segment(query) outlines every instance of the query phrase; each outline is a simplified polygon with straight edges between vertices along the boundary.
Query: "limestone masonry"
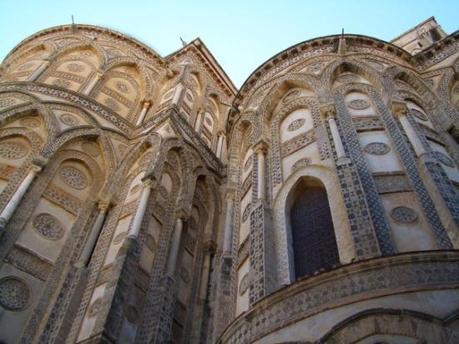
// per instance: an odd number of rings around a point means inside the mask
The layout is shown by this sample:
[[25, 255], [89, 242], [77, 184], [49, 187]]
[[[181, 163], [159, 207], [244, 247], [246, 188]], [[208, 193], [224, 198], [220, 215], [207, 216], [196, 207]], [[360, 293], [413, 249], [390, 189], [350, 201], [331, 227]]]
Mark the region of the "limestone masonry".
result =
[[302, 42], [275, 55], [254, 71], [238, 91], [200, 38], [164, 57], [135, 39], [108, 29], [87, 25], [65, 25], [40, 31], [13, 48], [0, 67], [0, 343], [232, 343], [459, 344], [459, 31], [447, 35], [432, 17], [388, 43], [371, 37], [350, 34], [322, 37]]

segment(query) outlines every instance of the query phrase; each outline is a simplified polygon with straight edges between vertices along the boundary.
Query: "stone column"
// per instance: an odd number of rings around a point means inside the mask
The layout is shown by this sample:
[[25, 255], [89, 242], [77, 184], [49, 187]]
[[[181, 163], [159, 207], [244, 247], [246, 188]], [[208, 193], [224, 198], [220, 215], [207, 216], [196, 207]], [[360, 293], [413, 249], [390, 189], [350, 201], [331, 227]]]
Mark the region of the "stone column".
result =
[[221, 157], [223, 142], [223, 136], [220, 134], [218, 138], [216, 153], [216, 155], [218, 158], [222, 158]]
[[408, 109], [405, 103], [401, 102], [393, 102], [393, 112], [395, 116], [399, 119], [401, 125], [414, 149], [417, 156], [420, 157], [427, 153], [421, 142], [416, 132], [410, 123], [407, 117]]
[[85, 95], [89, 95], [99, 81], [102, 79], [103, 73], [99, 71], [97, 71], [95, 75], [93, 77], [89, 82], [82, 93]]
[[136, 123], [136, 126], [140, 126], [143, 122], [146, 114], [151, 104], [149, 101], [145, 101], [144, 100], [142, 109]]
[[152, 184], [152, 180], [148, 179], [143, 180], [142, 190], [138, 206], [129, 230], [128, 234], [128, 238], [137, 239], [140, 231], [141, 226], [144, 216], [148, 201], [151, 191]]
[[28, 81], [36, 81], [42, 74], [46, 69], [49, 66], [50, 62], [49, 60], [44, 60], [35, 71], [29, 76]]
[[231, 255], [233, 236], [233, 224], [234, 210], [234, 206], [233, 193], [229, 191], [226, 197], [227, 207], [226, 212], [224, 228], [223, 249], [223, 255]]
[[257, 181], [257, 193], [258, 199], [264, 200], [265, 196], [266, 186], [266, 178], [265, 169], [266, 171], [265, 162], [265, 158], [267, 150], [267, 146], [265, 142], [259, 142], [254, 148], [255, 153], [256, 151], [257, 157], [257, 172], [258, 176]]
[[42, 166], [35, 163], [33, 163], [30, 170], [17, 189], [13, 195], [0, 214], [0, 235], [2, 234], [7, 223], [20, 203], [24, 195], [29, 188], [33, 180], [37, 174], [42, 168]]
[[175, 272], [177, 261], [180, 244], [181, 237], [183, 229], [183, 221], [180, 217], [176, 221], [171, 242], [171, 246], [169, 252], [168, 260], [167, 265], [166, 274], [173, 277]]
[[105, 201], [98, 201], [98, 208], [99, 212], [91, 230], [91, 232], [82, 252], [79, 260], [76, 265], [78, 267], [83, 267], [88, 265], [90, 259], [95, 246], [98, 239], [103, 226], [104, 221], [106, 216], [109, 203]]
[[203, 118], [203, 112], [200, 111], [197, 116], [197, 119], [195, 125], [195, 131], [199, 133], [200, 131]]

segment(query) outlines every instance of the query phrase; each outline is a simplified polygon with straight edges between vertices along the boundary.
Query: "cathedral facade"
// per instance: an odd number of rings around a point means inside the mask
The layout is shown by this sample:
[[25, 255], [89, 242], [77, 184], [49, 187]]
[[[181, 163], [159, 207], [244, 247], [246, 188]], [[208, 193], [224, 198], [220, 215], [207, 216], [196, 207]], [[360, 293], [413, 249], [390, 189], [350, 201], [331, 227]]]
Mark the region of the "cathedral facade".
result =
[[447, 35], [432, 17], [390, 42], [366, 36], [346, 34], [317, 38], [297, 44], [272, 57], [252, 73], [238, 91], [203, 42], [198, 38], [165, 58], [133, 38], [109, 29], [86, 25], [66, 25], [43, 30], [22, 41], [4, 59], [0, 71], [0, 343], [347, 343], [374, 344], [459, 343], [459, 32]]

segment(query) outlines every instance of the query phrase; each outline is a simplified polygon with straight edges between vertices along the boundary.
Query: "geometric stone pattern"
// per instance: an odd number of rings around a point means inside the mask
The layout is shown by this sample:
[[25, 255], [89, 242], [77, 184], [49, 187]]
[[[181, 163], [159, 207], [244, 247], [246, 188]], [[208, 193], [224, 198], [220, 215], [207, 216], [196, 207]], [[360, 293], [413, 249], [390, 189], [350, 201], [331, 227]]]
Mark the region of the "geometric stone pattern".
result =
[[[380, 40], [354, 35], [332, 36], [304, 42], [267, 61], [238, 91], [199, 40], [164, 58], [146, 46], [112, 30], [76, 24], [43, 31], [24, 41], [6, 57], [0, 72], [0, 176], [1, 180], [0, 275], [0, 327], [16, 333], [13, 342], [68, 343], [134, 342], [250, 343], [306, 317], [358, 302], [364, 309], [369, 299], [395, 295], [400, 301], [400, 312], [404, 312], [404, 293], [457, 289], [458, 264], [457, 249], [459, 216], [459, 190], [453, 179], [459, 152], [453, 133], [459, 110], [449, 99], [459, 61], [449, 57], [459, 50], [457, 34], [414, 55]], [[331, 266], [294, 281], [292, 256], [310, 246], [295, 243], [289, 221], [291, 202], [302, 189], [294, 186], [300, 180], [324, 183], [330, 207], [339, 257]], [[424, 111], [409, 110], [407, 117], [426, 153], [418, 159], [406, 123], [396, 120], [388, 105], [408, 100], [417, 103]], [[438, 251], [403, 253], [402, 235], [417, 235], [432, 231]], [[178, 217], [184, 223], [176, 268], [168, 266], [174, 252], [172, 242]], [[333, 338], [358, 321], [356, 313], [334, 327]], [[291, 113], [306, 110], [308, 119], [296, 117], [285, 129], [281, 124]], [[304, 259], [321, 261], [331, 251], [305, 254]], [[397, 170], [385, 164], [374, 172], [369, 169], [380, 161], [398, 161]], [[321, 119], [320, 106], [336, 108], [327, 120]], [[364, 92], [368, 98], [346, 101], [349, 92]], [[415, 196], [414, 205], [392, 201]], [[195, 130], [198, 114], [204, 115], [203, 127]], [[321, 248], [322, 235], [317, 235], [311, 244]], [[359, 141], [374, 132], [376, 137], [363, 145]], [[446, 153], [432, 150], [433, 143], [444, 147]], [[426, 69], [443, 60], [445, 68]], [[144, 198], [149, 186], [152, 190], [146, 204]], [[418, 307], [428, 304], [419, 296]], [[247, 151], [254, 152], [243, 165]], [[240, 236], [250, 227], [245, 240]], [[324, 219], [311, 217], [318, 224]]]

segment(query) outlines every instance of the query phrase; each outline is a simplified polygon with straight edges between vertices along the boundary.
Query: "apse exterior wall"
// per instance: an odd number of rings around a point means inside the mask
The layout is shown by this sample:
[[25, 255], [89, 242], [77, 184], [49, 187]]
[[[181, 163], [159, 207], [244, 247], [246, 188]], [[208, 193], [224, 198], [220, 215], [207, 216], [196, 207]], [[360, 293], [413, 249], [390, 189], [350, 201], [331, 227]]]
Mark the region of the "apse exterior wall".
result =
[[[345, 343], [454, 343], [459, 341], [459, 228], [459, 65], [458, 34], [451, 34], [414, 56], [390, 43], [359, 35], [330, 36], [306, 41], [281, 52], [259, 67], [238, 91], [199, 38], [165, 58], [134, 39], [108, 29], [84, 25], [49, 28], [22, 41], [4, 60], [0, 74], [0, 307], [0, 340], [7, 342], [86, 343], [280, 343], [290, 342]], [[294, 193], [301, 182], [326, 190], [339, 261], [301, 278], [295, 277], [293, 229], [290, 216]]]

